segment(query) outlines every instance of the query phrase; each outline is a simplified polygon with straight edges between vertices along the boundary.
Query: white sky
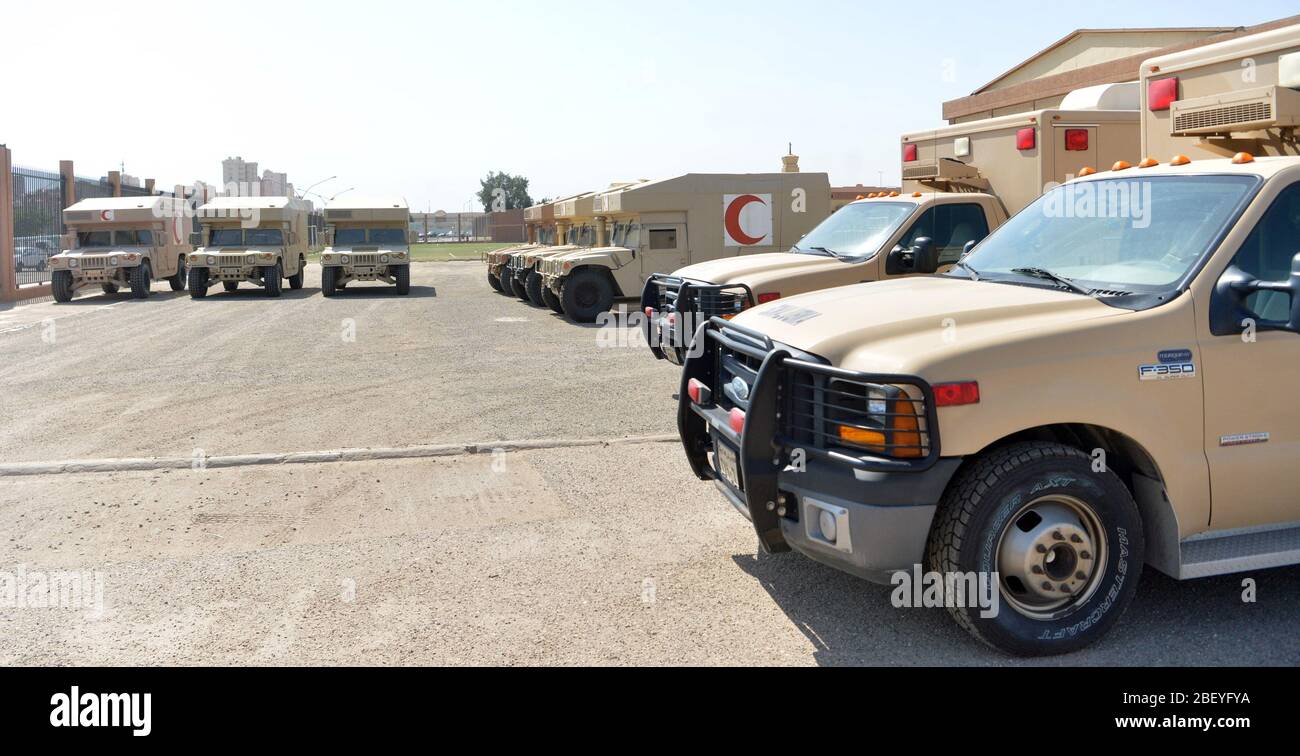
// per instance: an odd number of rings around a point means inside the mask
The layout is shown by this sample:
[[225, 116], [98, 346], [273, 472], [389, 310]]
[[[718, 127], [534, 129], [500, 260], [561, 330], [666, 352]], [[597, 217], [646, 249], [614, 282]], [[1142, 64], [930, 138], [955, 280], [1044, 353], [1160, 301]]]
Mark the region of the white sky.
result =
[[[413, 209], [478, 210], [470, 201], [488, 170], [503, 170], [528, 176], [534, 198], [593, 190], [616, 180], [665, 177], [692, 171], [775, 172], [789, 141], [806, 171], [829, 171], [833, 185], [898, 181], [898, 135], [941, 124], [941, 101], [965, 95], [1077, 27], [1246, 26], [1296, 13], [1293, 2], [1262, 0], [1246, 3], [1093, 1], [1087, 3], [751, 1], [747, 3], [612, 0], [367, 2], [228, 1], [201, 3], [126, 0], [119, 2], [3, 3], [0, 20], [7, 27], [0, 135], [20, 165], [55, 170], [59, 159], [74, 159], [79, 175], [100, 176], [124, 162], [127, 173], [169, 186], [199, 179], [219, 184], [222, 158], [237, 155], [285, 173], [300, 191], [331, 174], [339, 177], [317, 189], [327, 195], [353, 187], [358, 195], [405, 195]], [[1051, 16], [1026, 17], [1035, 8], [1053, 8]]]

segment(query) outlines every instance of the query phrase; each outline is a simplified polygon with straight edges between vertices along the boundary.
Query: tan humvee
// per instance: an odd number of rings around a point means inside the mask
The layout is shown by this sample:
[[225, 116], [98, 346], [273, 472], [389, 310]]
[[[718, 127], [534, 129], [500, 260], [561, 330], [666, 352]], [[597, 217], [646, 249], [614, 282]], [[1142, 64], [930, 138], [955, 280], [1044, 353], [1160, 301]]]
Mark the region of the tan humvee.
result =
[[247, 281], [264, 287], [268, 296], [279, 297], [282, 290], [282, 280], [287, 279], [292, 289], [302, 289], [308, 246], [308, 205], [299, 199], [286, 197], [217, 197], [198, 209], [201, 231], [200, 245], [189, 257], [189, 287], [192, 298], [205, 298], [209, 286], [219, 281], [227, 292], [234, 291], [240, 282]]
[[558, 201], [554, 201], [535, 205], [525, 209], [525, 225], [528, 242], [488, 253], [485, 257], [488, 268], [488, 282], [493, 289], [508, 296], [515, 296], [513, 280], [505, 274], [510, 255], [516, 252], [536, 249], [554, 244], [554, 208]]
[[689, 174], [665, 180], [643, 182], [599, 194], [592, 203], [598, 229], [603, 227], [612, 244], [555, 256], [541, 262], [543, 281], [571, 320], [590, 323], [610, 308], [615, 299], [638, 297], [652, 276], [679, 270], [688, 264], [790, 248], [797, 240], [830, 215], [830, 186], [827, 174], [794, 172], [762, 174]]
[[[576, 251], [604, 245], [600, 242], [600, 233], [593, 210], [595, 198], [600, 192], [590, 192], [557, 201], [554, 207], [555, 232], [557, 239], [562, 240], [553, 245], [530, 250], [517, 251], [511, 254], [508, 266], [514, 277], [514, 288], [516, 296], [531, 302], [536, 306], [547, 306], [557, 313], [563, 312], [560, 303], [553, 292], [542, 285], [542, 277], [539, 269], [541, 260]], [[611, 185], [611, 190], [632, 185], [625, 183]]]
[[410, 288], [410, 216], [408, 204], [402, 199], [367, 199], [349, 198], [329, 202], [324, 211], [329, 246], [321, 254], [323, 296], [330, 297], [354, 281], [381, 281], [394, 284], [399, 295], [408, 295]]
[[78, 289], [98, 284], [105, 293], [114, 294], [121, 288], [130, 288], [134, 297], [140, 299], [148, 297], [152, 281], [166, 280], [173, 291], [183, 291], [186, 285], [185, 259], [191, 250], [184, 201], [162, 196], [131, 198], [106, 198], [81, 200], [64, 211], [64, 221], [68, 228], [69, 248], [49, 259], [52, 270], [52, 293], [57, 302], [69, 302]]
[[1297, 151], [1296, 128], [1300, 126], [1300, 24], [1252, 35], [1150, 59], [1141, 66], [1141, 89], [1144, 124], [1142, 157], [1166, 159], [1180, 153], [1192, 158], [1230, 157], [1241, 151], [1256, 155], [1294, 155]]
[[[684, 365], [678, 422], [689, 463], [752, 522], [765, 550], [797, 552], [864, 578], [893, 583], [937, 575], [952, 615], [979, 639], [1015, 654], [1067, 653], [1097, 640], [1116, 622], [1133, 596], [1144, 564], [1180, 580], [1300, 563], [1300, 403], [1290, 400], [1300, 355], [1300, 157], [1242, 157], [1126, 162], [1052, 189], [991, 234], [949, 273], [841, 287], [759, 306], [729, 321], [714, 319], [697, 337], [705, 346]], [[977, 579], [994, 585], [989, 606], [964, 591]]]

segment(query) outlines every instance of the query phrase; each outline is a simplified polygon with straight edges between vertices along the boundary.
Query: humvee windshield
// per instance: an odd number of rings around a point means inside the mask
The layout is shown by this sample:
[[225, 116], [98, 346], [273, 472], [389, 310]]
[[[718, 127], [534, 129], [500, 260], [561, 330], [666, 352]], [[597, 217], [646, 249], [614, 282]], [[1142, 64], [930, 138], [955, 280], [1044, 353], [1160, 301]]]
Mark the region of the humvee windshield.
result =
[[340, 246], [350, 246], [368, 243], [375, 244], [405, 244], [407, 240], [405, 231], [401, 229], [375, 229], [348, 228], [335, 231], [334, 244]]
[[1041, 279], [1060, 276], [1083, 287], [1111, 293], [1157, 294], [1169, 290], [1190, 273], [1245, 205], [1262, 179], [1238, 175], [1207, 175], [1112, 179], [1066, 184], [1051, 191], [1000, 227], [963, 260], [964, 266], [952, 274], [1010, 283], [1042, 285]]
[[867, 257], [876, 254], [898, 228], [915, 210], [917, 204], [905, 202], [867, 202], [847, 205], [817, 226], [796, 244], [792, 251], [796, 253], [856, 258]]
[[151, 246], [153, 242], [152, 230], [119, 230], [115, 232], [115, 244], [123, 246]]
[[79, 247], [106, 247], [112, 245], [111, 231], [95, 231], [93, 232], [78, 232], [77, 237]]
[[252, 229], [212, 229], [209, 242], [212, 246], [283, 245], [283, 235], [281, 229], [267, 229], [256, 228]]

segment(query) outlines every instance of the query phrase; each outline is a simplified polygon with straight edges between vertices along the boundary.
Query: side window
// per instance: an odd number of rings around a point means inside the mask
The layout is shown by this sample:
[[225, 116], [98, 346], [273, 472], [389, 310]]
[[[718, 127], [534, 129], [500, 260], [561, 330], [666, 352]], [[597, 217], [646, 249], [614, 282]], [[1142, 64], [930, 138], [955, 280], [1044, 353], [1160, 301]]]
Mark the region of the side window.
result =
[[677, 240], [677, 233], [676, 229], [651, 229], [649, 232], [649, 247], [651, 250], [672, 249], [677, 249], [678, 245]]
[[975, 203], [937, 205], [927, 210], [913, 225], [901, 242], [902, 246], [911, 247], [917, 238], [930, 237], [940, 251], [939, 260], [942, 265], [955, 263], [960, 257], [967, 242], [982, 240], [989, 232], [986, 217], [980, 205]]
[[[1284, 189], [1266, 212], [1238, 252], [1233, 262], [1235, 266], [1261, 280], [1270, 281], [1287, 280], [1290, 275], [1293, 257], [1300, 253], [1300, 182]], [[1246, 306], [1262, 320], [1288, 320], [1291, 308], [1290, 296], [1283, 292], [1257, 292], [1247, 299]]]

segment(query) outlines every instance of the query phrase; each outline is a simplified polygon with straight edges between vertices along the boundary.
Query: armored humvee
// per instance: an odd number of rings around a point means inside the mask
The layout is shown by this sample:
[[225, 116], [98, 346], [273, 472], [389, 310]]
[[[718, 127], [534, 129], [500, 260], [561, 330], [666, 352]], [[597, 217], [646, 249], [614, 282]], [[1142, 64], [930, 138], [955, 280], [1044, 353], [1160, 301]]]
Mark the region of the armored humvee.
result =
[[201, 226], [200, 243], [189, 259], [189, 287], [192, 298], [203, 298], [212, 284], [219, 282], [228, 293], [236, 290], [240, 282], [249, 282], [264, 287], [267, 296], [277, 297], [281, 295], [283, 281], [287, 280], [292, 289], [302, 289], [308, 244], [307, 236], [308, 204], [300, 200], [288, 197], [218, 197], [200, 207], [197, 212]]
[[[835, 288], [758, 306], [728, 321], [716, 317], [697, 336], [703, 348], [685, 359], [677, 420], [688, 463], [752, 523], [764, 551], [793, 551], [866, 579], [888, 583], [905, 573], [937, 575], [949, 613], [979, 640], [1014, 654], [1037, 655], [1073, 652], [1099, 639], [1120, 619], [1146, 566], [1182, 580], [1300, 563], [1300, 403], [1290, 400], [1300, 361], [1300, 158], [1287, 127], [1269, 127], [1238, 112], [1209, 113], [1224, 143], [1288, 152], [1287, 156], [1190, 157], [1200, 143], [1157, 140], [1160, 131], [1188, 132], [1175, 98], [1168, 109], [1141, 110], [1149, 148], [1181, 151], [1120, 161], [1055, 187], [993, 232], [948, 273]], [[1254, 64], [1259, 88], [1291, 90], [1299, 46], [1295, 28], [1207, 46], [1174, 57], [1185, 79], [1196, 80], [1194, 107], [1233, 96], [1241, 69]], [[991, 608], [962, 592], [981, 575], [997, 586]], [[1142, 65], [1168, 74], [1170, 57]], [[1217, 68], [1204, 82], [1192, 72]]]
[[321, 254], [323, 296], [331, 297], [348, 284], [357, 281], [382, 281], [395, 285], [398, 295], [408, 295], [410, 290], [410, 213], [406, 201], [401, 199], [349, 199], [331, 201], [324, 210], [329, 246]]
[[731, 316], [758, 304], [810, 291], [901, 276], [933, 273], [956, 263], [965, 251], [1055, 183], [1069, 179], [1085, 167], [1133, 156], [1139, 148], [1138, 85], [1133, 84], [1098, 86], [1069, 94], [1061, 107], [993, 118], [904, 135], [901, 141], [903, 192], [873, 195], [841, 209], [786, 251], [708, 261], [649, 279], [642, 294], [644, 328], [650, 350], [657, 357], [680, 365], [696, 329], [712, 316]]
[[58, 302], [69, 302], [78, 289], [98, 284], [105, 293], [111, 294], [128, 287], [136, 299], [148, 298], [152, 282], [166, 280], [173, 291], [183, 291], [186, 285], [185, 258], [191, 250], [183, 200], [160, 196], [145, 197], [85, 199], [64, 210], [64, 221], [68, 229], [69, 248], [50, 258], [53, 297]]
[[689, 174], [665, 180], [644, 182], [599, 194], [592, 203], [597, 227], [614, 228], [622, 244], [594, 247], [551, 257], [541, 262], [542, 280], [571, 320], [588, 323], [610, 308], [615, 299], [640, 296], [648, 279], [657, 274], [669, 273], [696, 262], [787, 249], [830, 214], [830, 186], [826, 173], [790, 173], [758, 174]]

